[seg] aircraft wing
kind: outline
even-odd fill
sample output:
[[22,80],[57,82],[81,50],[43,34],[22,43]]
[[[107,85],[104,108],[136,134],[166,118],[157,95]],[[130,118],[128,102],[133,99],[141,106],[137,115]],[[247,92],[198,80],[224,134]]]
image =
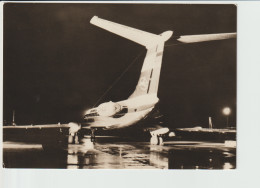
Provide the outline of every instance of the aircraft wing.
[[52,124],[38,125],[8,126],[3,126],[3,141],[13,141],[20,142],[41,143],[55,143],[63,140],[68,138],[69,135],[72,135],[78,132],[81,126],[75,123],[69,123],[67,124]]

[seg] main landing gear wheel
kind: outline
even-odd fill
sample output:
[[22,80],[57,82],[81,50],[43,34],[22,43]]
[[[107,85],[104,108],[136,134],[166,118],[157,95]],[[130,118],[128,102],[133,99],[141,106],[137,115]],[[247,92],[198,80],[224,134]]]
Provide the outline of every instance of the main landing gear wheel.
[[152,135],[151,139],[150,140],[150,144],[153,145],[163,145],[163,140],[162,136],[158,135]]
[[77,133],[73,134],[70,134],[68,139],[68,143],[71,144],[79,144],[79,138]]
[[73,122],[71,122],[68,124],[69,128],[69,132],[68,143],[71,144],[79,144],[79,140],[78,133],[81,127],[81,125],[77,123]]
[[150,132],[151,136],[151,137],[150,141],[151,145],[161,145],[165,144],[163,142],[163,135],[164,135],[169,132],[169,128],[160,128],[162,129],[158,129]]
[[91,129],[91,142],[93,142],[94,143],[96,139],[95,136],[95,131],[98,129],[95,128],[93,129]]
[[158,145],[163,145],[164,143],[163,144],[163,139],[160,135],[158,138]]

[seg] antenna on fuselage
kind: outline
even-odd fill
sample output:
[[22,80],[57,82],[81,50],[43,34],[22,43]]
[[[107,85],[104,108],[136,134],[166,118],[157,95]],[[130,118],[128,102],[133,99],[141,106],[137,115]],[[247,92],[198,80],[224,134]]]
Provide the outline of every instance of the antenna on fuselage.
[[92,108],[94,108],[103,98],[112,88],[116,85],[125,74],[132,66],[137,60],[141,55],[143,52],[142,50],[134,59],[121,74],[107,89],[101,96],[93,106]]

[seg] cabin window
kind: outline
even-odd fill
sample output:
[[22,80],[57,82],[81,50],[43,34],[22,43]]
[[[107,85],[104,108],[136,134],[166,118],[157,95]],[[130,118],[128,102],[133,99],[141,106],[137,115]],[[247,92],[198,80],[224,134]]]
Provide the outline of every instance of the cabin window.
[[94,122],[94,118],[87,118],[89,119],[85,119],[86,124],[87,123],[91,123]]
[[125,106],[123,106],[122,110],[114,115],[113,114],[113,118],[119,118],[123,116],[127,113],[128,113],[128,108]]
[[98,116],[98,113],[92,113],[90,114],[86,114],[84,117],[86,118],[96,116]]

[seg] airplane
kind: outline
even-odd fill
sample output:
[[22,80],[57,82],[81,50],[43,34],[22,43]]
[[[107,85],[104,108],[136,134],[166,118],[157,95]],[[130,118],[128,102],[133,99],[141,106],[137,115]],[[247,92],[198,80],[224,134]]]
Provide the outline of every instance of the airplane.
[[[102,103],[98,106],[90,109],[85,113],[84,118],[87,124],[86,126],[82,126],[83,129],[91,129],[91,137],[94,141],[95,134],[95,130],[100,129],[108,130],[125,128],[136,124],[147,117],[151,113],[155,106],[159,101],[158,94],[157,96],[158,90],[162,60],[165,42],[169,40],[173,35],[173,31],[166,31],[160,34],[155,34],[130,27],[113,22],[94,16],[90,21],[91,24],[113,33],[137,43],[145,47],[147,51],[143,64],[138,82],[135,89],[128,99],[116,102],[109,101],[109,102]],[[210,34],[194,35],[178,36],[174,37],[174,41],[176,44],[181,43],[191,43],[236,38],[236,33],[221,33],[219,34]],[[169,128],[159,128],[161,129],[151,131],[151,144],[158,145],[162,145],[163,143],[162,135],[163,135],[169,132]]]

